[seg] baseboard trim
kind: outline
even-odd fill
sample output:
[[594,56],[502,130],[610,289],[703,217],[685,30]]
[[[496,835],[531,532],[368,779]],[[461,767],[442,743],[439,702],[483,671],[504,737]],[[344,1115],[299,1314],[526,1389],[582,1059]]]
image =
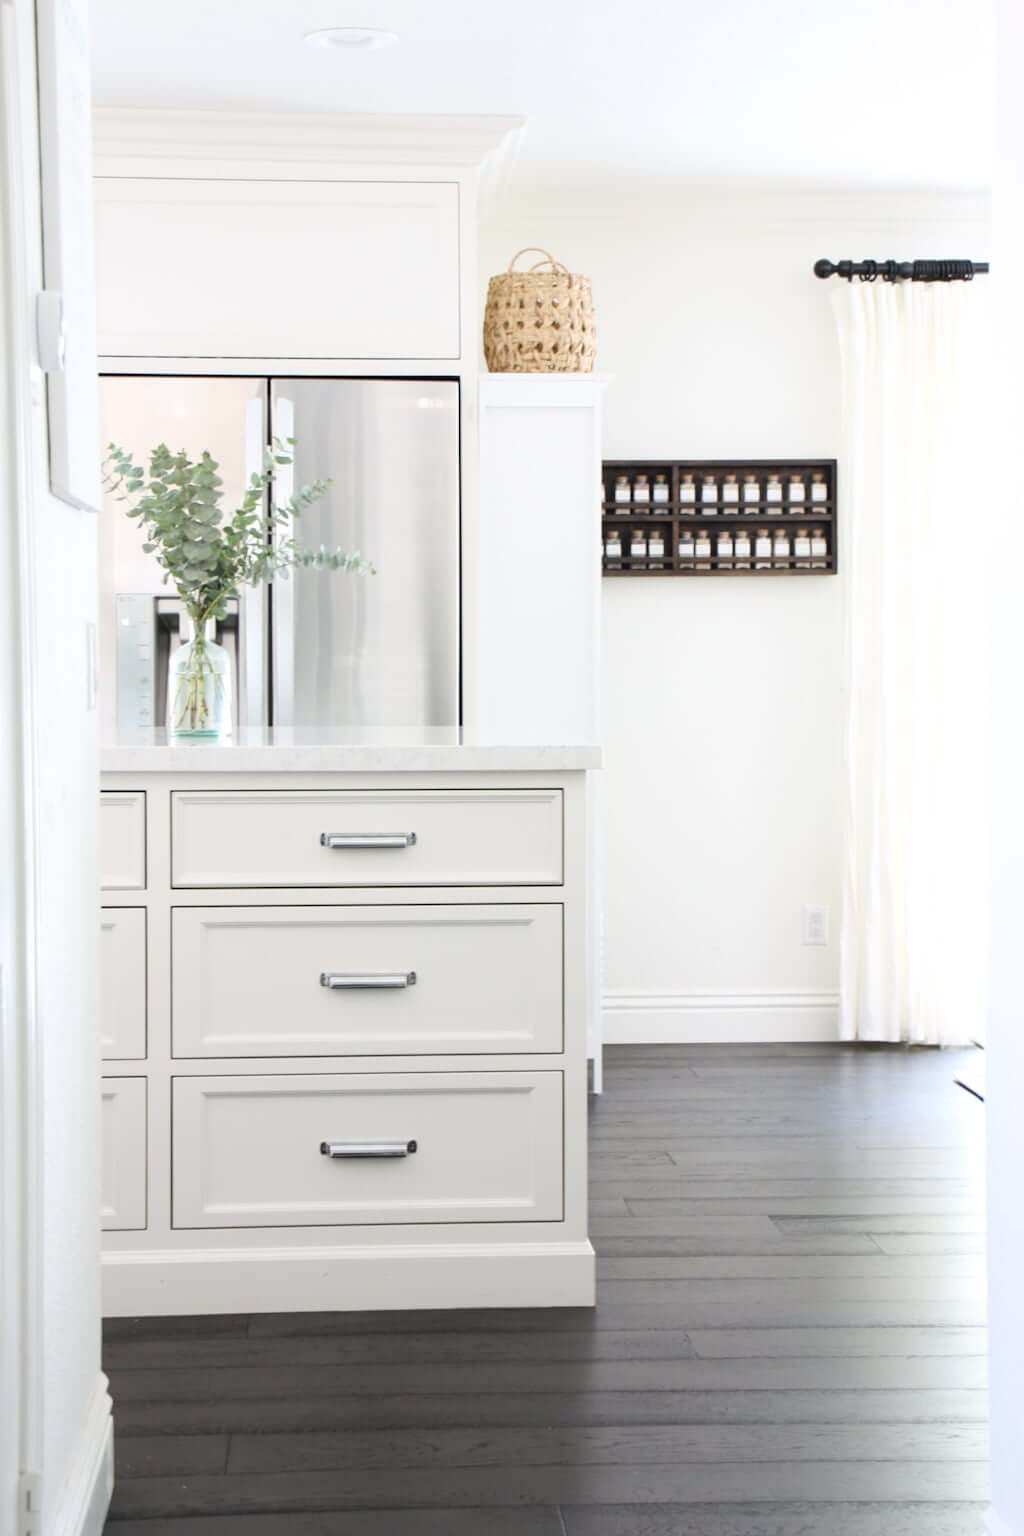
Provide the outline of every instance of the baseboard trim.
[[54,1517],[47,1525],[49,1536],[102,1536],[114,1484],[112,1404],[106,1376],[101,1375],[88,1411],[73,1464],[61,1494]]
[[838,994],[802,992],[693,992],[679,993],[639,992],[605,992],[603,1016],[604,1044],[659,1043],[786,1043],[838,1040]]
[[589,1241],[579,1241],[472,1244],[391,1245],[372,1247],[339,1247],[157,1250],[149,1252],[115,1251],[103,1255],[103,1308],[105,1316],[161,1316],[292,1310],[377,1311],[422,1309],[595,1305],[595,1256]]

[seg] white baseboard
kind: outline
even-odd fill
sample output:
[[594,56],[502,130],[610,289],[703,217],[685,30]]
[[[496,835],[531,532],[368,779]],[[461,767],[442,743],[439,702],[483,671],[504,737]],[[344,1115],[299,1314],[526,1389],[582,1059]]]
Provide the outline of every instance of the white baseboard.
[[589,1241],[569,1241],[340,1247],[219,1249],[215,1248],[108,1252],[103,1255],[103,1310],[105,1316],[162,1316],[292,1310],[379,1311],[424,1309],[595,1305],[595,1256]]
[[47,1525],[48,1536],[102,1536],[114,1484],[112,1405],[106,1377],[101,1375],[81,1434],[75,1459],[61,1494],[54,1517]]
[[838,995],[834,993],[772,992],[697,992],[675,993],[605,991],[603,1015],[604,1044],[675,1043],[786,1043],[838,1040]]

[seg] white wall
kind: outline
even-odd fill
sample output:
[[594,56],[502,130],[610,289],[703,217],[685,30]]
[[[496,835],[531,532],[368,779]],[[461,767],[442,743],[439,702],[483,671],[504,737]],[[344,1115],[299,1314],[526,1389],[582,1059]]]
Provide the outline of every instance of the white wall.
[[[603,582],[603,684],[607,866],[605,926],[606,1039],[803,1038],[834,1035],[840,881],[838,826],[842,749],[842,577]],[[615,376],[605,398],[604,456],[629,458],[839,456],[839,373],[828,286],[811,274],[815,258],[960,255],[982,260],[988,253],[987,203],[978,197],[827,194],[768,188],[727,190],[610,184],[548,191],[511,190],[481,231],[481,273],[500,272],[518,247],[534,241],[593,280],[598,326],[598,368]],[[802,946],[803,904],[827,904],[831,918],[829,947]]]
[[[96,519],[49,493],[45,380],[36,363],[31,329],[35,295],[42,286],[34,6],[0,6],[3,39],[2,346],[0,519],[6,532],[0,551],[0,604],[5,652],[0,674],[4,856],[0,940],[4,1028],[0,1078],[6,1111],[16,1090],[20,1135],[4,1140],[14,1164],[5,1168],[4,1194],[22,1208],[20,1225],[5,1203],[4,1238],[18,1243],[14,1262],[4,1274],[16,1287],[4,1300],[4,1409],[16,1426],[1,1439],[0,1529],[13,1530],[19,1471],[35,1477],[33,1529],[45,1536],[98,1536],[110,1493],[110,1401],[100,1367],[99,1225],[98,880],[96,850],[98,779],[94,709],[89,703],[87,626],[96,620]],[[95,440],[94,363],[70,405]],[[63,23],[85,34],[80,0],[62,6]],[[79,96],[77,132],[88,136],[87,101]],[[68,238],[88,241],[90,230],[73,219]],[[87,181],[79,190],[78,209],[88,209]]]

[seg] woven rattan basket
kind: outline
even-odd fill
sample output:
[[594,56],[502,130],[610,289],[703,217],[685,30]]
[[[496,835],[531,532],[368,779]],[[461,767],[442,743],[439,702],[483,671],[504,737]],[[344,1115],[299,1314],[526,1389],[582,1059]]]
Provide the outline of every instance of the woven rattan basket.
[[[596,341],[590,279],[570,272],[542,248],[523,248],[512,259],[506,272],[489,280],[483,331],[485,361],[490,372],[591,372],[595,363]],[[525,272],[514,272],[515,263],[527,252],[538,252],[544,259]]]

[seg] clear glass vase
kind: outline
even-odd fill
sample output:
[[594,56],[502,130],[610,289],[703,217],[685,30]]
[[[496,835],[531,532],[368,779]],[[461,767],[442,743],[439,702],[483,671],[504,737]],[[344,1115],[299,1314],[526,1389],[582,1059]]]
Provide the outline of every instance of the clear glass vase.
[[221,739],[231,735],[233,694],[230,656],[222,646],[209,638],[199,637],[180,645],[172,655],[169,671],[167,733],[174,738]]

